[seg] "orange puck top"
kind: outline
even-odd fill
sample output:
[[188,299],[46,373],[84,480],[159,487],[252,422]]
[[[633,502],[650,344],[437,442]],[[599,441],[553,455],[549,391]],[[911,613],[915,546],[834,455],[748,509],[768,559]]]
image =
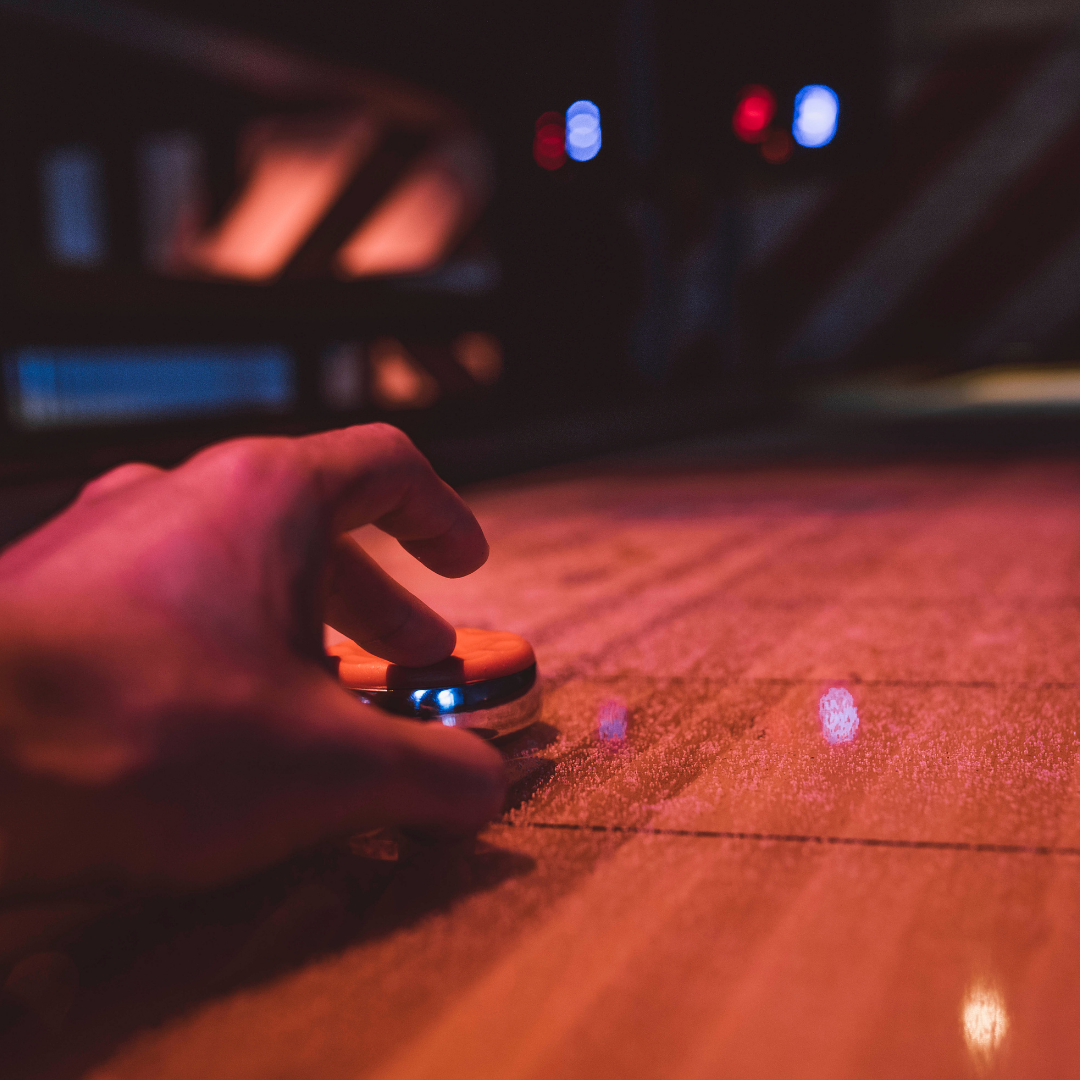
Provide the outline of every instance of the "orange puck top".
[[409,667],[392,663],[369,652],[349,639],[343,639],[328,647],[327,653],[340,658],[339,677],[344,686],[357,690],[422,689],[457,686],[504,677],[525,670],[536,662],[531,645],[524,638],[511,632],[458,628],[456,646],[451,656],[444,661],[423,667]]

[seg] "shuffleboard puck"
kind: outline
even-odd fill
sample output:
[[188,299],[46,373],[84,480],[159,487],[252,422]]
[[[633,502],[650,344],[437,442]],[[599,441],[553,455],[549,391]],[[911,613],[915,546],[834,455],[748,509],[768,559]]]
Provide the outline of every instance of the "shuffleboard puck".
[[535,655],[529,642],[515,633],[458,627],[454,653],[444,661],[424,667],[407,667],[381,659],[347,638],[328,646],[328,653],[339,658],[339,679],[361,700],[396,715],[468,729],[485,738],[496,738],[527,726],[539,717],[540,701]]

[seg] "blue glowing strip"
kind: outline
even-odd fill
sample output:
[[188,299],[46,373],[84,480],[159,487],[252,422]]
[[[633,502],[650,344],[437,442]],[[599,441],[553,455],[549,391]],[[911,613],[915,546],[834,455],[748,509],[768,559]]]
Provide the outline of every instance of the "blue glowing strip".
[[247,411],[282,412],[295,403],[295,364],[288,350],[280,346],[191,346],[141,347],[23,347],[4,357],[5,379],[10,393],[9,408],[13,422],[25,428],[47,428],[82,424],[135,422],[159,419],[212,416]]

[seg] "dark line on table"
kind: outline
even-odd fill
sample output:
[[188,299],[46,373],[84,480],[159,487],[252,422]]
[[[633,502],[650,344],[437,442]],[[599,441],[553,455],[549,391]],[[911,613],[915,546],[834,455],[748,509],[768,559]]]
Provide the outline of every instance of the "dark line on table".
[[820,677],[764,677],[740,678],[677,676],[667,677],[647,676],[630,673],[591,675],[586,672],[568,671],[545,679],[544,684],[548,690],[557,689],[575,680],[606,684],[634,682],[665,688],[676,684],[695,688],[753,686],[782,686],[786,687],[834,685],[879,688],[932,689],[938,688],[1037,691],[1068,691],[1080,689],[1080,682],[1005,682],[989,680],[904,679],[867,679],[850,676]]
[[978,853],[1035,855],[1044,856],[1080,856],[1080,847],[1069,847],[897,839],[711,830],[700,830],[547,822],[520,822],[504,821],[496,823],[509,827],[565,831],[680,837],[700,839],[712,839],[801,844],[814,844],[824,846],[852,846],[915,850],[952,851]]

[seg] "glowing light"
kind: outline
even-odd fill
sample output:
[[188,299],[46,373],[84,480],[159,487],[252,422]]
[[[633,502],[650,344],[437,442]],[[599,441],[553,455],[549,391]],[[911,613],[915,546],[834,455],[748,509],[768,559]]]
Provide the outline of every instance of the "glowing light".
[[611,699],[603,702],[600,707],[598,715],[598,735],[601,741],[610,743],[625,741],[627,732],[629,713],[625,702],[618,699]]
[[455,692],[451,689],[445,689],[439,691],[436,696],[439,705],[443,708],[451,708],[455,703]]
[[764,142],[768,135],[768,129],[774,118],[776,109],[775,96],[769,88],[759,85],[744,87],[733,116],[732,125],[735,135],[744,142],[753,143]]
[[566,112],[565,141],[565,152],[571,159],[581,162],[590,160],[598,154],[602,145],[602,134],[599,109],[592,101],[580,100],[571,105]]
[[566,131],[564,117],[554,112],[546,112],[536,122],[533,149],[534,159],[539,166],[549,171],[557,169],[566,163]]
[[80,425],[109,424],[234,414],[247,412],[280,413],[295,405],[295,360],[285,347],[273,345],[190,345],[167,346],[26,346],[4,357],[3,368],[10,394],[8,406],[12,420],[20,427],[35,429]]
[[962,1028],[969,1051],[979,1064],[988,1065],[1004,1040],[1010,1025],[1001,995],[994,989],[980,985],[971,988],[964,1000],[961,1012]]
[[91,267],[101,264],[107,257],[107,239],[104,179],[104,163],[99,153],[91,147],[74,145],[54,149],[42,160],[41,177],[45,241],[48,254],[56,263],[74,267]]
[[[370,350],[372,395],[379,406],[386,409],[421,408],[429,406],[439,397],[440,389],[434,377],[418,364],[399,341],[389,338],[382,338],[372,343]],[[427,691],[420,691],[421,698]],[[419,701],[414,692],[413,698]]]
[[794,148],[792,137],[787,131],[772,131],[761,145],[761,156],[771,164],[782,164],[790,159]]
[[364,351],[362,344],[355,342],[339,342],[325,351],[320,362],[320,392],[322,400],[329,408],[339,411],[346,411],[358,408],[363,402],[365,391]]
[[352,277],[420,272],[436,265],[445,255],[452,241],[458,234],[471,206],[470,196],[460,178],[440,161],[431,160],[404,180],[363,223],[341,248],[337,257],[337,267],[345,276]]
[[138,146],[137,161],[139,170],[144,260],[149,267],[162,274],[178,274],[187,270],[187,255],[197,241],[204,224],[206,205],[205,180],[205,157],[202,145],[194,134],[183,130],[147,135]]
[[824,736],[830,744],[835,745],[854,741],[859,725],[859,717],[851,694],[845,688],[832,688],[823,695],[819,702],[819,715]]
[[456,717],[452,716],[445,716],[441,719],[441,723],[445,726],[450,727],[456,727]]
[[219,276],[262,281],[280,272],[343,189],[373,147],[377,133],[373,124],[362,115],[342,118],[293,121],[270,120],[259,124],[249,134],[246,156],[249,164],[248,181],[219,227],[192,247],[187,260],[194,267]]
[[796,94],[792,134],[796,142],[801,146],[809,148],[823,147],[832,141],[837,132],[839,112],[839,98],[831,88],[823,85],[807,85]]
[[497,382],[502,372],[503,364],[502,350],[499,341],[491,334],[480,332],[468,332],[461,335],[452,342],[451,348],[455,358],[480,385],[487,386]]

